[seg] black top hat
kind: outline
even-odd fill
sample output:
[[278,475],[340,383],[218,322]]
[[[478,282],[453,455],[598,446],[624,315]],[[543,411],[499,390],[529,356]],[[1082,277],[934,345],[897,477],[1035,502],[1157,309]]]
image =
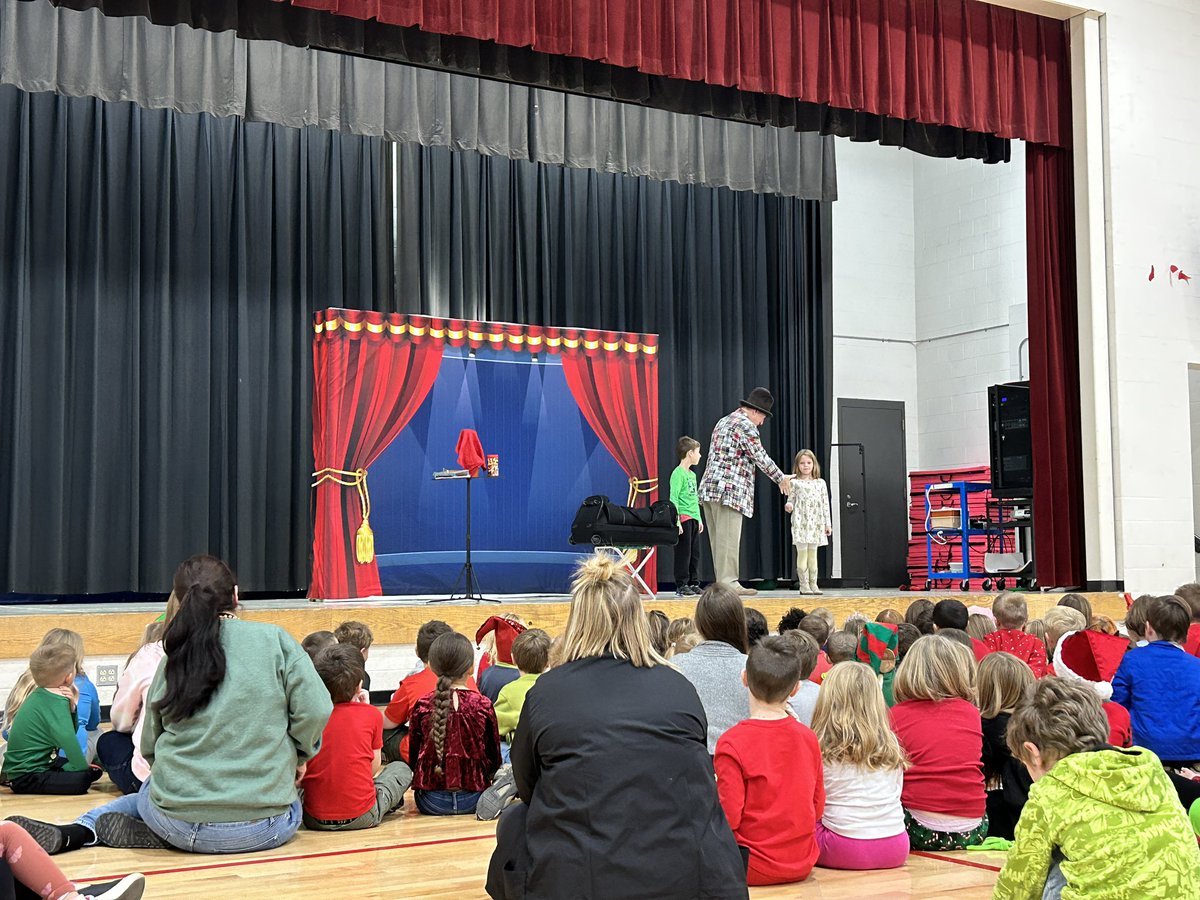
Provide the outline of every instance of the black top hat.
[[774,402],[773,396],[769,390],[763,387],[754,387],[750,393],[748,398],[740,401],[740,406],[752,408],[761,412],[767,416],[771,416]]

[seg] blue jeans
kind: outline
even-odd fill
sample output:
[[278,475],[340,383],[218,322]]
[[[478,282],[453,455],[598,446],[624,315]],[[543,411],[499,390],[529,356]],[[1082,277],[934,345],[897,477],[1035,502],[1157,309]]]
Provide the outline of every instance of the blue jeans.
[[437,790],[424,791],[415,789],[414,794],[416,806],[421,813],[429,815],[463,815],[474,814],[481,792]]
[[149,796],[152,777],[143,783],[137,794],[126,795],[84,814],[76,822],[95,832],[95,824],[100,815],[118,813],[142,820],[161,838],[181,851],[209,854],[253,852],[272,849],[290,841],[302,822],[301,802],[297,798],[283,814],[251,821],[230,823],[190,823],[168,816],[156,807]]

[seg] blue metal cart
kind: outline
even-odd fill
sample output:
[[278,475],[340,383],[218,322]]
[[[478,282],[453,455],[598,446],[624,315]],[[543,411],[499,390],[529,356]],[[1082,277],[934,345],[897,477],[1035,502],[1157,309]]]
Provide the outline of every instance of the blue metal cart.
[[[965,481],[951,481],[927,485],[925,489],[925,526],[927,549],[927,571],[926,590],[931,590],[939,582],[949,582],[960,578],[959,586],[962,591],[970,590],[970,578],[985,579],[990,573],[970,569],[970,539],[975,536],[990,536],[998,531],[994,528],[972,528],[968,500],[971,494],[991,491],[991,482]],[[959,546],[961,553],[960,568],[935,568],[934,553],[935,545],[948,548],[947,557],[952,556],[952,547]],[[958,498],[958,507],[941,503],[935,507],[931,502],[931,494],[954,495]],[[956,527],[947,527],[945,513],[958,513]],[[943,519],[940,523],[934,519]]]

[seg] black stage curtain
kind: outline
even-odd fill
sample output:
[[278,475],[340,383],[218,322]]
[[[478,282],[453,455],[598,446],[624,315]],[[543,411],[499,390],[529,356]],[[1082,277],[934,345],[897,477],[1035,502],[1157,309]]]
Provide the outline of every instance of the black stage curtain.
[[213,552],[231,561],[245,590],[302,588],[309,577],[311,439],[311,312],[327,306],[387,308],[393,296],[389,164],[382,141],[312,128],[303,130],[44,94],[0,89],[0,293],[7,325],[0,348],[0,465],[7,486],[0,498],[0,592],[72,594],[118,591],[167,591],[177,562],[196,552]]
[[[676,437],[686,433],[700,440],[706,454],[713,425],[756,385],[770,386],[776,396],[775,415],[761,432],[768,452],[789,471],[793,453],[806,446],[827,460],[831,429],[831,316],[829,204],[546,165],[408,144],[396,145],[399,211],[396,267],[401,311],[459,318],[660,333],[660,485],[665,498]],[[794,562],[781,496],[770,482],[759,476],[756,515],[744,530],[742,576],[775,578],[791,573]]]
[[434,34],[420,30],[355,19],[266,0],[52,0],[52,4],[73,9],[97,9],[110,16],[142,15],[157,24],[182,25],[214,31],[234,31],[241,37],[342,52],[544,88],[567,91],[679,112],[776,126],[901,147],[932,157],[977,158],[989,163],[1010,161],[1010,141],[991,134],[903,119],[674,78],[646,75],[638,71],[583,59],[563,57],[461,37]]

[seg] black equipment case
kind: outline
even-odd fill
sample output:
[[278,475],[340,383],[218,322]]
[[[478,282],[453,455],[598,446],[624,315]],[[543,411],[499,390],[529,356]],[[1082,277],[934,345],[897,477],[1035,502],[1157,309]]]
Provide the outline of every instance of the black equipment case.
[[677,514],[674,505],[666,500],[659,500],[647,507],[626,507],[613,504],[605,495],[594,495],[584,501],[578,511],[571,528],[570,544],[581,544],[627,546],[672,546],[678,543]]

